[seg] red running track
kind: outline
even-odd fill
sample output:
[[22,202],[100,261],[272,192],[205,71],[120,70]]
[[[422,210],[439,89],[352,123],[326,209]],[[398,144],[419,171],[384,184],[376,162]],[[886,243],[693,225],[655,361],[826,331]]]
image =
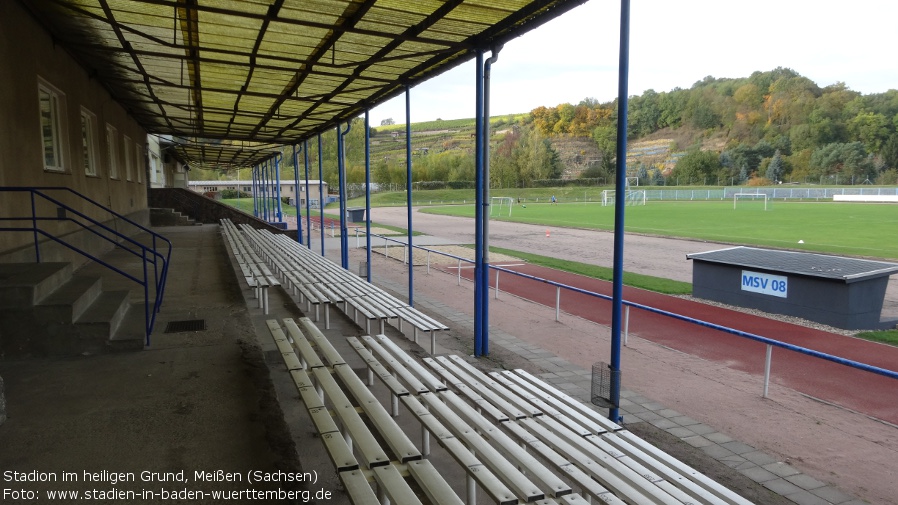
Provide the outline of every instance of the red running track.
[[[792,324],[666,295],[625,286],[623,292],[624,300],[701,320],[890,370],[898,370],[898,348]],[[771,381],[809,395],[898,425],[898,380],[776,347],[772,354]],[[725,363],[729,367],[763,377],[766,344],[636,308],[630,310],[629,332],[651,341],[709,360]],[[591,296],[561,289],[561,311],[604,325],[611,325],[611,302]],[[612,292],[612,283],[535,265],[519,265],[504,268],[609,296]],[[556,290],[542,282],[500,272],[500,290],[551,307],[555,306]],[[470,280],[473,276],[473,268],[462,269],[462,276]],[[491,287],[495,287],[495,272],[490,272]],[[763,380],[758,380],[758,394],[762,394]]]

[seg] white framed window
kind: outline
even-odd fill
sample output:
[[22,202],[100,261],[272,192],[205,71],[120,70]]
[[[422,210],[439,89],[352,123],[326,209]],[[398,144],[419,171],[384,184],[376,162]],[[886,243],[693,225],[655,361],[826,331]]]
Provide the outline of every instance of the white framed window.
[[118,179],[118,153],[117,142],[118,136],[117,129],[107,123],[106,126],[107,161],[108,173],[110,179]]
[[135,161],[137,180],[138,184],[142,184],[143,180],[142,176],[145,169],[146,162],[144,156],[144,147],[138,143],[135,146]]
[[88,110],[82,107],[81,110],[81,130],[83,166],[85,175],[90,176],[97,176],[97,155],[98,149],[97,144],[98,142],[96,124],[96,116]]
[[123,139],[123,151],[125,175],[126,181],[132,181],[133,166],[134,160],[133,148],[134,144],[128,136],[124,134]]
[[42,79],[38,77],[38,90],[40,122],[44,169],[48,171],[65,172],[64,164],[65,130],[65,97],[60,91]]

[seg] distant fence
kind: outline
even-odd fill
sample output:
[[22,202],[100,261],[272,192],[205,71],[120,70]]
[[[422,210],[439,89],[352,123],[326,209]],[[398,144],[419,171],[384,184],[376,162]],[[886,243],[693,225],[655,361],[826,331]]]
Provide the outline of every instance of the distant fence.
[[867,187],[818,188],[800,187],[794,188],[784,187],[755,187],[736,186],[719,189],[648,189],[639,186],[638,191],[644,191],[647,200],[660,201],[721,200],[731,200],[736,193],[745,194],[766,194],[769,199],[798,200],[832,200],[835,195],[887,196],[898,195],[898,188]]

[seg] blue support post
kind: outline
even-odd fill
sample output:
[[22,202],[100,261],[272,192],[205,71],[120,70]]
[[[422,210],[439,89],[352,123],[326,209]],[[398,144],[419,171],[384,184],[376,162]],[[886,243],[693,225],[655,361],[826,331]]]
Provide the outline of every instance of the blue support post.
[[[295,201],[294,203],[296,212],[297,226],[297,240],[301,245],[303,242],[302,225],[301,202],[300,194],[298,162],[297,157],[296,145],[294,143],[292,147],[293,155],[294,179],[294,189]],[[303,149],[301,145],[300,149],[301,153]]]
[[304,140],[303,145],[304,160],[305,178],[306,182],[305,189],[306,211],[307,247],[311,250],[311,214],[309,184],[309,161],[308,144],[307,140]]
[[268,172],[267,168],[268,164],[267,160],[261,165],[262,177],[262,211],[264,221],[269,223],[268,204]]
[[276,185],[276,202],[277,214],[276,214],[278,223],[283,222],[283,218],[281,194],[280,175],[280,165],[281,155],[277,155],[274,159],[274,168],[273,179]]
[[502,45],[491,47],[491,55],[484,64],[483,79],[483,103],[482,107],[484,120],[482,128],[484,141],[481,143],[483,151],[482,157],[483,173],[483,207],[482,215],[483,223],[482,227],[483,241],[482,251],[483,255],[481,277],[482,292],[481,296],[482,302],[481,332],[482,336],[482,354],[485,356],[489,355],[489,279],[490,275],[489,248],[489,225],[491,200],[490,193],[490,85],[491,66],[498,60],[498,52],[502,49]]
[[338,138],[338,174],[340,190],[340,231],[341,235],[340,239],[341,249],[341,266],[345,269],[349,270],[348,249],[348,233],[346,209],[347,191],[346,193],[345,141],[344,137],[348,134],[351,128],[351,121],[347,123],[345,131],[341,132],[338,124],[337,128]]
[[476,53],[475,117],[475,254],[475,265],[474,282],[475,286],[474,351],[475,358],[483,355],[482,307],[483,293],[482,279],[483,261],[483,207],[483,125],[484,121],[483,114],[483,51],[478,49]]
[[628,101],[629,32],[630,26],[630,0],[621,0],[618,108],[617,140],[616,151],[615,212],[613,268],[612,315],[611,347],[610,360],[611,384],[609,417],[614,423],[619,421],[621,362],[621,346],[622,298],[625,210],[625,198],[621,198],[626,192],[626,155],[627,151]]
[[257,187],[256,181],[257,175],[257,166],[253,166],[251,170],[251,186],[253,202],[253,215],[258,218],[259,214],[258,210]]
[[371,242],[370,238],[371,234],[371,209],[370,192],[371,188],[370,175],[370,135],[369,110],[366,109],[364,123],[365,133],[365,194],[366,238],[366,278],[367,282],[371,283]]
[[412,158],[411,135],[410,108],[410,87],[406,85],[406,134],[407,174],[406,188],[407,190],[407,225],[408,259],[408,289],[409,305],[414,308],[413,293],[414,284],[413,279],[413,237],[412,202]]
[[323,181],[323,168],[321,135],[318,133],[318,159],[319,181],[319,205],[320,227],[321,249],[321,256],[325,256],[325,247],[324,242],[325,238],[324,221],[324,204]]

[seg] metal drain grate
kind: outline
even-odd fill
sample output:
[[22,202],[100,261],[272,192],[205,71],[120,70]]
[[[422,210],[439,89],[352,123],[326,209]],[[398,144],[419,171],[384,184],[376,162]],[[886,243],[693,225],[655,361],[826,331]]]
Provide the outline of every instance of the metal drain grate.
[[164,333],[176,333],[183,332],[204,331],[206,328],[204,319],[199,319],[197,320],[171,321],[167,323]]

